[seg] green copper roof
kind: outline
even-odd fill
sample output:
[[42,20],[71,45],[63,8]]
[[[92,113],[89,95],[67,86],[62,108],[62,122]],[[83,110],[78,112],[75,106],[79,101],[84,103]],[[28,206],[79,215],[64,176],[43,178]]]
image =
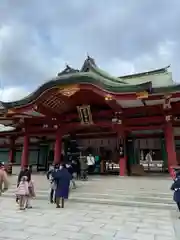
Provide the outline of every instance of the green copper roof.
[[171,66],[166,66],[168,67],[152,70],[153,71],[148,71],[140,73],[130,74],[131,75],[120,76],[119,78],[123,80],[134,78],[137,78],[145,76],[160,74],[169,72],[168,71],[168,68]]
[[[174,85],[169,87],[157,88],[152,88],[152,82],[148,81],[142,84],[133,85],[126,82],[125,77],[114,77],[103,71],[97,67],[94,60],[88,56],[83,65],[81,70],[74,69],[68,66],[61,72],[57,74],[57,76],[44,84],[31,94],[25,98],[21,100],[7,103],[1,102],[5,109],[7,108],[11,108],[25,105],[30,103],[46,90],[49,88],[77,84],[92,84],[104,89],[104,90],[115,93],[134,93],[139,92],[146,91],[154,93],[161,93],[171,91],[175,91],[180,90],[180,85]],[[155,74],[153,73],[159,74],[163,73],[168,70],[166,68],[157,70],[148,73]],[[141,74],[147,75],[147,73],[143,73]]]

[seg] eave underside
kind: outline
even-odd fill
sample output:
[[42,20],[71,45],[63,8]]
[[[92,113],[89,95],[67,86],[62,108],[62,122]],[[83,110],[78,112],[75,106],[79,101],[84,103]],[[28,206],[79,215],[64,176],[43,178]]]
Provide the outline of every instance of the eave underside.
[[[32,104],[28,105],[23,108],[17,108],[11,109],[6,115],[1,115],[0,124],[3,120],[2,124],[14,126],[16,127],[16,131],[5,134],[19,135],[17,134],[24,135],[24,129],[27,128],[30,135],[36,136],[38,135],[45,136],[50,134],[54,135],[58,127],[65,129],[65,135],[73,132],[77,132],[81,130],[85,133],[94,131],[93,128],[104,133],[104,131],[111,133],[115,131],[112,121],[116,112],[119,112],[123,128],[130,134],[137,131],[152,130],[150,131],[162,130],[166,121],[165,117],[168,115],[172,115],[172,122],[174,127],[180,127],[179,117],[180,119],[180,95],[178,98],[177,92],[174,98],[171,97],[171,109],[164,109],[164,104],[166,100],[163,96],[155,99],[154,98],[126,100],[125,99],[119,100],[114,99],[106,100],[103,94],[100,94],[89,89],[85,89],[77,91],[71,96],[64,96],[59,89],[52,89],[40,96],[32,106]],[[77,106],[81,106],[89,104],[92,116],[93,124],[83,126],[77,110]],[[7,122],[11,120],[11,123]]]

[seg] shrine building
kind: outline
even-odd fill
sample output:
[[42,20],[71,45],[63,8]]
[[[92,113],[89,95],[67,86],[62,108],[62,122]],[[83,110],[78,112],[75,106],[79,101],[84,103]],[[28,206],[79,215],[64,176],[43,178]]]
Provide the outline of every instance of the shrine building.
[[[130,168],[135,165],[142,165],[145,170],[150,171],[157,171],[164,172],[180,163],[180,85],[174,83],[172,79],[172,75],[168,67],[141,73],[118,77],[114,77],[100,69],[91,57],[88,56],[80,70],[74,69],[68,66],[55,77],[42,85],[28,96],[20,100],[12,102],[0,102],[0,124],[5,127],[0,129],[0,161],[7,163],[24,166],[30,164],[37,167],[37,171],[46,170],[49,163],[60,163],[64,149],[65,141],[73,136],[73,141],[76,141],[78,146],[83,149],[91,148],[94,155],[100,155],[102,150],[109,153],[100,159],[106,158],[107,164],[114,164],[119,166],[118,170],[120,175],[124,176],[128,167]],[[147,162],[146,155],[150,151],[152,155],[152,162]],[[102,172],[108,171],[106,167]]]

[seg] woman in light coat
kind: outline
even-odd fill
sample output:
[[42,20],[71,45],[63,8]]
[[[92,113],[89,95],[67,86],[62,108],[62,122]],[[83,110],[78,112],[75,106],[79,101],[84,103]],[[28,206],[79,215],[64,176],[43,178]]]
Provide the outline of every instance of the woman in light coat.
[[7,190],[8,188],[8,179],[7,174],[5,170],[4,166],[1,162],[0,165],[0,196],[1,194],[1,193]]

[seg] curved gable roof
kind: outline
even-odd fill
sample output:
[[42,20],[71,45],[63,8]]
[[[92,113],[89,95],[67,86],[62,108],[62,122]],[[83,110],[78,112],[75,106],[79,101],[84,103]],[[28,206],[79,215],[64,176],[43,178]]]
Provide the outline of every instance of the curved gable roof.
[[[148,81],[142,84],[138,84],[134,85],[132,84],[128,84],[125,80],[133,75],[131,75],[120,77],[114,77],[97,67],[96,63],[95,63],[94,59],[88,56],[80,70],[74,69],[67,65],[65,69],[61,72],[57,74],[57,77],[53,78],[49,81],[40,86],[39,88],[28,96],[18,101],[10,102],[1,102],[4,108],[8,108],[19,107],[23,105],[27,105],[36,99],[45,91],[51,88],[54,88],[60,86],[64,87],[68,85],[81,84],[92,84],[100,88],[113,93],[125,93],[147,91],[152,92],[152,83]],[[155,74],[160,74],[167,70],[167,68],[162,68],[162,69],[151,71],[152,72],[140,73],[139,75]],[[157,92],[162,91],[159,89],[153,89],[153,91]],[[168,91],[169,87],[167,88],[162,89]],[[139,74],[135,74],[134,76],[136,76]]]

